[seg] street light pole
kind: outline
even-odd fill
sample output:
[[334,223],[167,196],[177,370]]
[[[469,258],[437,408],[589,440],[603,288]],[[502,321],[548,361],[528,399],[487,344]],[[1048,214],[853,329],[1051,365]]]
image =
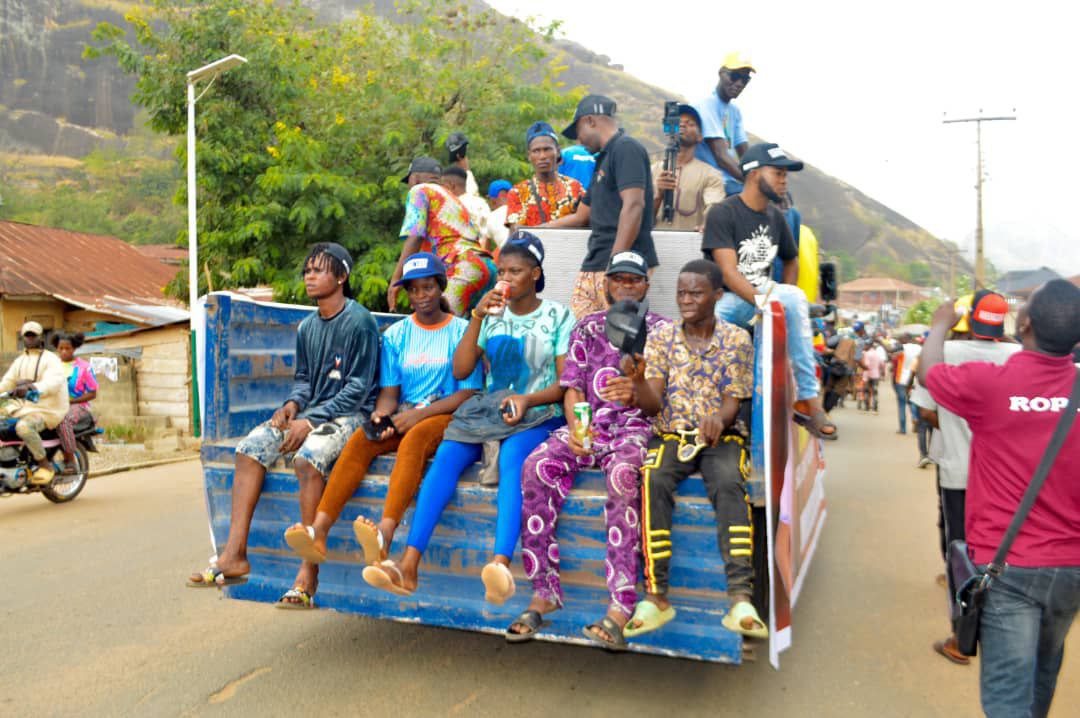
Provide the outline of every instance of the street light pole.
[[195,106],[198,99],[195,94],[195,86],[201,79],[210,78],[209,82],[203,92],[207,90],[220,73],[247,62],[246,58],[233,54],[187,73],[186,91],[187,109],[187,199],[188,211],[189,319],[192,384],[192,419],[193,435],[197,438],[201,436],[201,411],[198,368],[197,326],[200,320],[198,316],[198,268],[196,159]]
[[959,119],[943,119],[943,124],[976,122],[977,156],[977,182],[976,186],[977,196],[976,238],[975,255],[975,291],[985,288],[984,234],[983,230],[983,155],[981,147],[981,127],[983,122],[998,121],[1011,121],[1016,120],[1016,116],[985,117],[981,115],[977,117]]

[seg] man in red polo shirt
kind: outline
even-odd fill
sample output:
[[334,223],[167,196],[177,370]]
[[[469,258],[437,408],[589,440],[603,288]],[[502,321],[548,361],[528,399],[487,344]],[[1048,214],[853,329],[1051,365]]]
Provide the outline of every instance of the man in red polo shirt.
[[[1080,289],[1064,280],[1054,280],[1037,289],[1020,313],[1017,326],[1023,349],[1000,366],[982,361],[953,366],[944,364],[944,341],[949,330],[960,318],[950,300],[934,313],[933,327],[922,352],[918,375],[936,402],[967,421],[973,433],[966,508],[966,538],[975,564],[982,567],[992,560],[1067,404],[1077,372],[1070,353],[1080,338]],[[1045,716],[1052,700],[1064,652],[1064,642],[1080,603],[1080,426],[1075,423],[1007,557],[1005,571],[989,588],[980,626],[982,708],[988,717]]]

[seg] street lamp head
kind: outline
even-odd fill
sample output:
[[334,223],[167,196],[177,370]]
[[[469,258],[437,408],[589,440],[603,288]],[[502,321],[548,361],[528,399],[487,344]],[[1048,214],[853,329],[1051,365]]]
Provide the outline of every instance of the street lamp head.
[[226,57],[187,73],[186,75],[188,83],[195,83],[243,64],[247,63],[247,59],[237,54],[232,54]]

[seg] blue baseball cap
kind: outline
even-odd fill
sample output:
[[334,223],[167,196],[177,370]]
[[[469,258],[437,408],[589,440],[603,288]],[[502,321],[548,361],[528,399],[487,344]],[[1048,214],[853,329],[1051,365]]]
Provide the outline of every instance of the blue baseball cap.
[[544,248],[540,239],[529,231],[519,230],[509,236],[504,246],[513,245],[520,246],[526,249],[530,255],[534,257],[541,269],[541,275],[536,284],[536,290],[538,294],[543,291],[545,284],[545,279],[543,271],[543,262],[545,254]]
[[703,123],[699,112],[692,105],[686,104],[680,104],[678,107],[678,111],[680,115],[687,114],[691,115],[695,120],[699,127],[703,129]]
[[512,189],[512,185],[509,181],[502,179],[501,179],[490,182],[487,193],[488,197],[492,199],[498,197],[499,193],[503,191],[508,191]]
[[420,252],[409,257],[403,265],[403,276],[394,286],[401,286],[410,280],[434,276],[446,276],[446,270],[444,265],[438,257],[428,252]]
[[530,126],[526,132],[526,148],[530,145],[533,140],[539,137],[550,137],[554,142],[557,150],[559,146],[558,137],[554,129],[549,123],[542,121],[537,121]]

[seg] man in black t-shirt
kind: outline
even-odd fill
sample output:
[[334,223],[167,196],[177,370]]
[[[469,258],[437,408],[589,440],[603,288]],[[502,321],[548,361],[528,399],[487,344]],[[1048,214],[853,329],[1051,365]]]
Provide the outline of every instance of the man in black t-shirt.
[[[759,309],[772,299],[782,302],[787,323],[787,350],[796,380],[795,420],[819,438],[831,440],[837,438],[836,427],[828,419],[822,407],[806,295],[796,286],[798,249],[784,216],[773,204],[787,193],[787,171],[800,171],[804,163],[789,158],[775,143],[760,143],[749,148],[741,159],[745,183],[741,192],[710,208],[706,218],[702,252],[720,266],[727,289],[716,310],[719,317],[746,328]],[[771,279],[773,263],[777,255],[783,262],[782,284]]]
[[606,309],[606,274],[611,256],[631,249],[644,257],[651,269],[659,264],[652,238],[653,208],[653,182],[648,154],[644,147],[618,127],[615,120],[616,102],[602,95],[588,95],[579,103],[573,121],[562,133],[569,139],[579,141],[589,152],[596,153],[596,169],[587,193],[575,213],[543,225],[547,227],[572,227],[591,226],[588,249],[573,291],[571,309],[577,318]]

